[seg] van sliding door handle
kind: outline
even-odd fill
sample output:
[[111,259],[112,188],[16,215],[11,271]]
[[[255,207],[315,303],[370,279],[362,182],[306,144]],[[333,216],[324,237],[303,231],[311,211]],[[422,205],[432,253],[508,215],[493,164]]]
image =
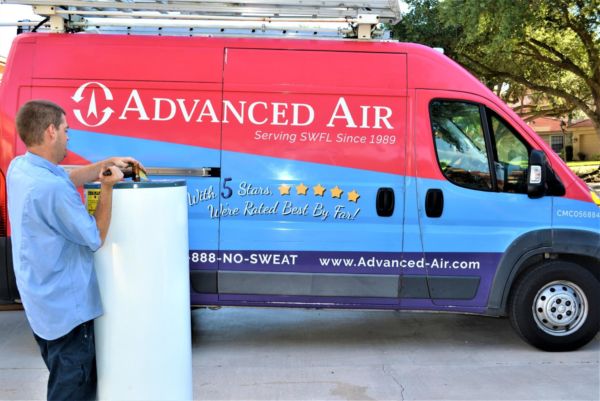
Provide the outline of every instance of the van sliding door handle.
[[431,218],[438,218],[442,216],[444,205],[444,198],[443,193],[441,189],[428,189],[426,196],[425,205],[426,215]]
[[377,214],[382,217],[389,217],[393,215],[395,204],[395,197],[393,188],[379,188],[377,193],[376,204]]

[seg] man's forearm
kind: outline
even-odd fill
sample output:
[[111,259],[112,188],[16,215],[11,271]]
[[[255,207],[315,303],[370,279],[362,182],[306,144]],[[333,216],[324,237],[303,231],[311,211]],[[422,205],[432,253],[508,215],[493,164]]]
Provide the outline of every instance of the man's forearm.
[[98,162],[72,170],[69,175],[71,180],[77,188],[88,182],[96,181],[100,179],[100,173],[102,169],[114,166],[118,167],[120,169],[124,169],[136,163],[143,170],[145,171],[143,166],[138,161],[131,157],[112,157],[99,162]]
[[80,167],[73,170],[69,173],[69,177],[76,187],[79,187],[89,182],[95,181],[98,179],[102,166],[106,164],[108,161],[101,161],[99,162]]
[[100,197],[95,211],[94,215],[96,222],[97,227],[100,233],[101,242],[103,244],[106,238],[110,224],[111,217],[112,211],[112,201],[113,189],[112,185],[101,185]]

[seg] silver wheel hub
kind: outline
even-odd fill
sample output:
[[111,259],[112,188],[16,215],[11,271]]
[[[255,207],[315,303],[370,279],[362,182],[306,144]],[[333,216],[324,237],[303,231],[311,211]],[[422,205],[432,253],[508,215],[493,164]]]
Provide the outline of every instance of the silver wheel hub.
[[578,330],[585,321],[587,316],[588,307],[585,293],[574,283],[567,281],[555,281],[548,284],[541,288],[534,299],[533,308],[534,319],[539,328],[549,334],[556,336],[563,336],[571,334]]

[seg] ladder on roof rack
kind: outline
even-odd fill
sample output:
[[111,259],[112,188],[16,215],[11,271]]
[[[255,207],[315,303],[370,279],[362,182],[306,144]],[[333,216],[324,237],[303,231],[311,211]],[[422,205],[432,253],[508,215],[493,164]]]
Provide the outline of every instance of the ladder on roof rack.
[[[265,35],[347,37],[363,39],[381,38],[386,36],[385,24],[393,24],[400,20],[400,14],[398,0],[379,0],[373,1],[351,0],[326,1],[310,0],[275,1],[263,0],[250,0],[245,2],[208,0],[201,1],[185,0],[95,0],[0,0],[0,3],[31,5],[35,13],[45,18],[42,26],[55,32],[152,33],[162,35],[228,35],[260,34]],[[33,22],[18,25],[38,25]]]

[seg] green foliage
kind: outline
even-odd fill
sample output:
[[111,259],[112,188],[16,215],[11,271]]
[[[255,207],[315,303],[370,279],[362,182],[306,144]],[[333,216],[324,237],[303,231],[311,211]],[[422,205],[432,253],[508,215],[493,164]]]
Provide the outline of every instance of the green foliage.
[[506,101],[515,103],[527,93],[538,109],[521,110],[522,114],[561,116],[580,110],[591,119],[600,135],[600,0],[407,0],[411,10],[394,29],[395,38],[405,41],[418,42],[434,47],[443,47],[446,54],[470,70],[489,87],[496,90]]

